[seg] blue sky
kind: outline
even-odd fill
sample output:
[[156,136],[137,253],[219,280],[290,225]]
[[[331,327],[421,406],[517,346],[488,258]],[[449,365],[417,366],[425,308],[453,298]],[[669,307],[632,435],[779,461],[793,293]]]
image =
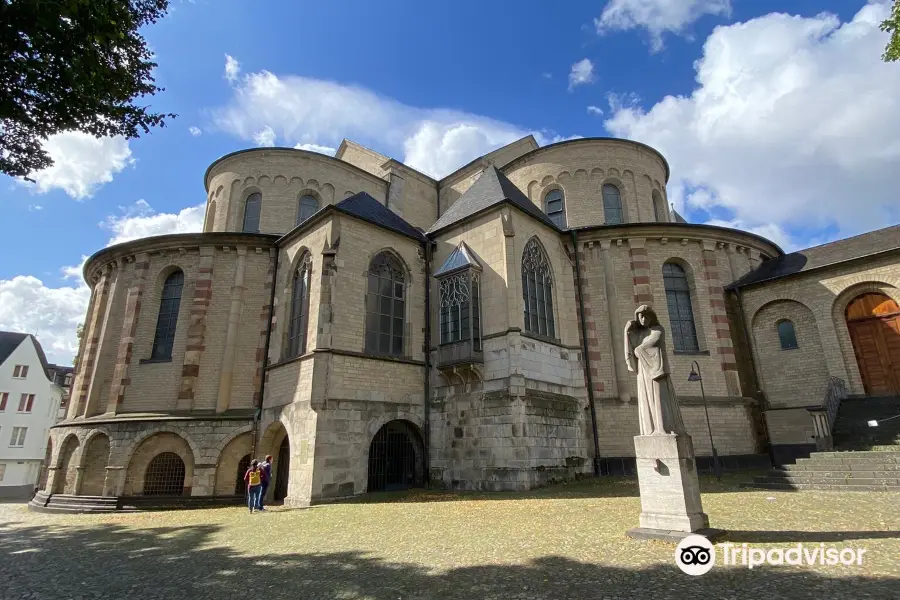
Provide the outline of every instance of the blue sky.
[[214,159],[230,151],[258,145],[304,146],[328,152],[345,136],[438,176],[484,152],[531,132],[543,143],[578,136],[624,136],[657,146],[672,164],[669,198],[689,220],[738,226],[767,235],[790,250],[896,223],[900,218],[896,193],[900,173],[900,66],[879,61],[886,38],[876,27],[888,10],[884,2],[859,0],[612,0],[587,3],[504,2],[318,1],[175,0],[169,15],[144,34],[157,56],[157,83],[167,89],[149,101],[154,109],[180,115],[139,140],[95,140],[72,134],[47,141],[57,167],[37,176],[38,186],[0,179],[7,228],[4,234],[7,252],[0,262],[0,328],[37,332],[53,360],[71,361],[75,325],[82,321],[88,292],[77,274],[84,257],[112,242],[161,233],[196,230],[202,222],[203,172]]

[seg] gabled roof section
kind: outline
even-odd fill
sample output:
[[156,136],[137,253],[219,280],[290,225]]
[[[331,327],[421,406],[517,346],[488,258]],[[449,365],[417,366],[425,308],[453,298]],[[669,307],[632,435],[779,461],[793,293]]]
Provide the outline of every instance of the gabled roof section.
[[856,259],[883,252],[900,249],[900,224],[890,227],[779,256],[768,260],[727,287],[732,289],[776,279]]
[[686,224],[687,222],[673,207],[671,210],[673,216],[674,222]]
[[440,268],[435,272],[434,276],[437,277],[451,273],[458,270],[471,267],[479,270],[483,270],[482,266],[473,252],[465,242],[460,242],[460,244],[454,249]]
[[[533,134],[530,134],[474,159],[465,165],[457,169],[451,173],[441,178],[438,182],[442,185],[462,174],[470,172],[475,165],[482,163],[498,164],[501,168],[510,162],[521,156],[540,148]],[[515,150],[518,146],[522,149],[514,155],[503,158],[499,155],[506,154],[511,150]]]
[[489,165],[469,189],[452,204],[427,232],[431,234],[465,220],[485,210],[507,201],[554,230],[559,231],[556,225],[503,174],[493,165]]
[[39,342],[34,337],[29,334],[14,332],[0,332],[0,364],[3,364],[9,357],[21,344],[27,338],[31,338],[45,375],[49,380],[48,369],[48,363],[44,352]]
[[360,192],[334,205],[335,210],[353,216],[421,242],[427,241],[424,233],[417,229],[365,192]]

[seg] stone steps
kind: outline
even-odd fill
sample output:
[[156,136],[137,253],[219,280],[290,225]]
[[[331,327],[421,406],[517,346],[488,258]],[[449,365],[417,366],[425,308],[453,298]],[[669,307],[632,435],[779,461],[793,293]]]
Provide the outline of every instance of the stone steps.
[[837,484],[806,484],[784,483],[761,483],[755,482],[751,484],[744,484],[744,488],[784,491],[801,491],[805,490],[826,491],[863,492],[900,491],[900,487],[896,488],[881,486],[847,485]]
[[781,468],[771,470],[761,476],[754,477],[753,481],[743,485],[747,488],[785,490],[880,491],[900,491],[900,451],[870,451],[850,451],[818,452],[811,454],[809,458],[800,459],[793,465],[786,465]]
[[96,496],[80,496],[61,494],[49,494],[39,491],[28,504],[29,509],[37,512],[54,513],[134,512],[142,510],[210,508],[239,505],[246,503],[245,497],[236,495],[230,496],[204,497],[178,496],[169,497],[155,496],[114,497]]

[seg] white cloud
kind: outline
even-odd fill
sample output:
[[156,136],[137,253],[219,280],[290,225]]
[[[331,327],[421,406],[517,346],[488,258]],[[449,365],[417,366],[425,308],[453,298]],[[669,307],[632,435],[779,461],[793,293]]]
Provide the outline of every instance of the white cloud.
[[840,238],[900,221],[896,192],[900,183],[900,70],[879,60],[887,37],[877,27],[890,11],[886,2],[865,5],[850,22],[842,23],[834,15],[824,14],[808,18],[775,13],[715,30],[705,43],[703,56],[696,64],[697,87],[690,96],[667,96],[648,110],[621,105],[604,124],[612,134],[643,141],[659,149],[670,162],[673,176],[668,193],[681,213],[684,203],[751,228],[777,227],[792,234],[794,240],[809,243],[826,228]]
[[192,126],[188,128],[190,133],[193,137],[200,136],[202,134],[202,130],[198,127],[194,126]]
[[650,34],[651,47],[654,52],[661,50],[663,46],[663,33],[668,32],[683,34],[687,27],[705,15],[727,16],[731,14],[731,0],[610,0],[603,9],[600,17],[594,20],[595,27],[599,35],[611,30],[627,30],[635,28],[645,28]]
[[113,234],[107,245],[112,245],[144,237],[168,234],[197,232],[201,231],[205,214],[205,203],[183,209],[177,213],[158,213],[144,200],[138,200],[133,206],[126,208],[120,207],[122,214],[118,216],[110,215],[99,225]]
[[604,114],[604,111],[600,108],[596,106],[592,105],[588,105],[590,106],[587,106],[587,110],[588,114],[596,115],[599,116]]
[[570,91],[577,86],[593,82],[595,78],[594,71],[594,65],[589,59],[585,58],[573,64],[569,74],[569,89]]
[[55,164],[31,175],[37,184],[21,182],[43,194],[55,189],[62,189],[71,197],[79,200],[90,197],[103,185],[112,181],[113,176],[134,162],[128,142],[124,137],[100,138],[79,131],[71,131],[50,136],[44,144],[44,148],[53,160]]
[[224,75],[225,79],[231,82],[236,81],[240,74],[241,69],[240,67],[240,63],[230,55],[226,54],[225,59],[226,58]]
[[43,210],[43,206],[41,205],[35,204],[31,204],[27,207],[29,211],[38,211]]
[[312,145],[325,148],[336,148],[344,137],[370,146],[432,176],[441,177],[477,157],[531,133],[540,141],[552,135],[535,132],[504,122],[455,110],[412,107],[378,95],[365,88],[322,80],[260,71],[241,75],[233,84],[233,95],[226,104],[211,111],[212,122],[218,129],[258,145],[273,144],[288,146]]
[[299,143],[294,146],[294,148],[309,151],[315,152],[331,156],[335,154],[336,150],[335,148],[311,143],[305,143],[301,144]]
[[549,79],[548,80],[552,79],[552,73],[548,72],[543,72],[541,76],[545,79]]

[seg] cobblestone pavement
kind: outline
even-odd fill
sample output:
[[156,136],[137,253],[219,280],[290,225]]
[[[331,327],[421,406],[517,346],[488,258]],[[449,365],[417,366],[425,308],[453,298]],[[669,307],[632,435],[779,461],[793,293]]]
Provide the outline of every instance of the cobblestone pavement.
[[708,574],[692,578],[675,568],[671,543],[630,541],[623,533],[637,523],[640,506],[634,481],[608,479],[553,487],[527,494],[457,494],[414,491],[298,510],[274,510],[253,516],[241,508],[109,515],[47,515],[30,512],[21,504],[0,504],[0,598],[194,600],[235,598],[294,599],[342,598],[384,600],[436,598],[447,599],[744,599],[900,599],[900,494],[889,493],[741,491],[732,484],[704,481],[703,504],[714,526],[730,530],[728,541],[759,547],[789,547],[801,542],[812,547],[859,547],[867,549],[863,566],[770,567],[753,569],[717,566]]

